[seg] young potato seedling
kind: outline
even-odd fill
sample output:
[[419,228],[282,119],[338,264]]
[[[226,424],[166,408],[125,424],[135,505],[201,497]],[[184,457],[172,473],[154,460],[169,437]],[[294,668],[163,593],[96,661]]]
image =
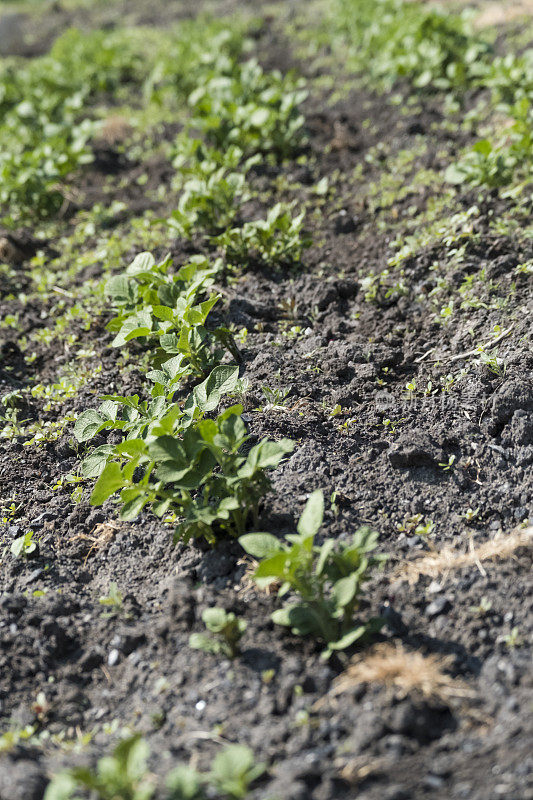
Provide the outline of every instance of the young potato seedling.
[[383,555],[370,555],[376,548],[378,534],[364,527],[354,534],[351,543],[344,544],[328,538],[321,546],[315,545],[314,539],[322,524],[324,511],[323,493],[318,489],[310,496],[297,527],[298,533],[289,535],[282,541],[267,533],[251,533],[240,537],[239,541],[246,552],[261,560],[253,576],[259,586],[265,587],[275,583],[282,583],[277,595],[283,597],[290,592],[297,596],[297,600],[286,604],[271,615],[274,622],[291,628],[292,632],[299,635],[313,635],[327,644],[322,658],[328,659],[334,651],[345,649],[362,637],[379,629],[381,622],[376,618],[364,623],[356,618],[363,583],[368,580],[370,569],[381,564],[387,557]]
[[86,767],[76,767],[60,772],[53,777],[44,794],[44,800],[79,800],[81,792],[88,793],[92,800],[150,800],[156,796],[166,800],[204,800],[215,797],[225,798],[229,800],[245,800],[251,786],[265,771],[265,764],[256,764],[252,751],[244,745],[234,744],[228,745],[215,756],[211,770],[203,773],[183,764],[176,767],[167,774],[165,782],[166,789],[159,792],[156,777],[148,770],[149,746],[139,733],[120,742],[115,748],[112,754],[101,757],[94,768]]
[[244,634],[247,626],[246,622],[231,612],[226,612],[223,608],[207,608],[202,615],[202,619],[207,629],[212,635],[200,633],[192,633],[189,639],[189,646],[193,648],[216,654],[220,654],[233,659],[240,653],[240,640]]

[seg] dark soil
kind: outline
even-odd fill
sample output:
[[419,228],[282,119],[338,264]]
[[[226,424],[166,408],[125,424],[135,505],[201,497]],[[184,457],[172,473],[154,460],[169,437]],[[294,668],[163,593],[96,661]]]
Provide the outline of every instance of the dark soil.
[[[310,206],[309,227],[315,243],[295,270],[274,272],[258,267],[225,288],[224,320],[248,329],[242,371],[250,385],[244,408],[252,436],[290,437],[297,442],[294,454],[273,476],[274,490],[262,508],[261,530],[291,532],[309,492],[322,487],[327,498],[337,491],[336,505],[326,512],[326,535],[344,538],[364,523],[380,532],[380,549],[390,555],[386,568],[367,585],[368,614],[385,616],[382,640],[402,641],[408,649],[452,656],[450,671],[472,690],[467,699],[446,702],[401,695],[386,686],[362,684],[335,699],[327,693],[346,663],[340,658],[322,662],[318,644],[292,636],[269,621],[278,600],[253,588],[238,544],[222,542],[215,550],[172,544],[171,531],[146,514],[134,524],[118,523],[113,505],[93,509],[86,498],[73,506],[68,485],[52,491],[57,479],[75,469],[79,459],[70,428],[59,440],[31,449],[16,440],[0,443],[1,499],[15,498],[21,509],[2,531],[4,544],[31,528],[40,542],[32,560],[3,559],[0,565],[0,731],[34,724],[49,736],[0,754],[0,800],[41,800],[47,777],[62,766],[92,761],[112,746],[111,731],[126,727],[144,732],[151,747],[153,771],[163,775],[179,760],[207,767],[221,740],[247,743],[270,769],[251,797],[295,800],[449,798],[526,800],[533,797],[531,662],[531,551],[517,549],[514,558],[450,572],[433,581],[423,577],[412,587],[398,576],[401,565],[432,549],[452,544],[463,550],[513,529],[530,517],[533,498],[533,354],[530,348],[532,293],[530,276],[513,272],[516,265],[533,258],[533,243],[490,227],[493,215],[506,213],[508,201],[486,195],[462,263],[457,265],[443,241],[422,248],[403,265],[407,294],[366,302],[360,275],[386,268],[399,220],[422,225],[428,196],[417,188],[389,209],[369,208],[363,188],[384,169],[364,158],[379,142],[391,153],[421,147],[416,167],[438,169],[439,151],[452,134],[435,124],[441,114],[435,101],[422,102],[410,117],[378,96],[355,87],[344,100],[331,104],[321,90],[311,91],[305,110],[309,132],[308,167],[295,162],[255,173],[255,188],[269,192],[278,176],[298,186],[296,197]],[[22,331],[1,332],[0,390],[26,386],[30,374],[49,382],[70,357],[55,345],[36,344],[38,358],[26,365],[16,338],[42,326],[48,308],[9,300],[9,313],[22,309]],[[29,404],[24,417],[48,419],[95,405],[97,394],[140,389],[141,374],[136,368],[121,376],[101,318],[88,331],[78,328],[84,344],[96,346],[103,371],[62,407],[45,413],[41,399]],[[474,306],[452,327],[435,322],[423,300],[440,276],[453,287],[484,267],[495,285],[494,296],[510,300],[501,310]],[[108,201],[100,175],[121,174],[113,199],[124,199],[132,216],[158,206],[144,196],[134,180],[146,166],[121,161],[103,149],[93,170],[80,178],[81,208]],[[216,604],[239,614],[248,622],[241,656],[232,662],[188,648],[188,636],[202,628],[201,611]],[[268,24],[258,35],[258,50],[267,66],[305,68],[290,53],[287,41]],[[506,369],[497,376],[468,354],[496,323],[511,330],[498,347]],[[469,368],[453,391],[409,397],[405,387],[414,377],[421,388]],[[99,600],[114,580],[125,597],[121,613],[104,618]],[[436,525],[427,538],[396,527],[414,514]],[[283,408],[269,408],[260,387],[291,386]],[[54,737],[70,740],[93,731],[91,744],[78,752],[55,746]],[[336,193],[320,205],[311,188],[322,176],[329,176]],[[162,240],[159,255],[170,250],[178,263],[191,244]],[[171,181],[168,164],[153,162],[154,185]],[[26,290],[23,265],[8,292]],[[269,204],[256,200],[245,211],[252,220]],[[109,537],[101,547],[92,541],[107,523]],[[467,192],[450,214],[478,200]],[[357,165],[364,164],[360,186],[352,177]],[[391,213],[391,231],[377,224]],[[517,628],[516,647],[504,638]],[[35,701],[41,691],[47,700],[44,709]],[[468,524],[467,509],[479,510]],[[488,611],[476,612],[484,597]],[[457,149],[466,134],[456,133]]]

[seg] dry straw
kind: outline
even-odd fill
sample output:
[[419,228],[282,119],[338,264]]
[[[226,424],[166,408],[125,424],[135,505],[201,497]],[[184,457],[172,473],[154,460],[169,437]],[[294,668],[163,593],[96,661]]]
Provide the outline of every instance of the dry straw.
[[384,643],[377,645],[366,653],[362,653],[353,657],[349,667],[334,683],[330,695],[336,696],[352,689],[356,686],[364,683],[369,684],[377,683],[393,689],[402,697],[412,694],[422,696],[425,700],[436,699],[445,702],[461,698],[472,697],[476,694],[462,681],[453,678],[443,670],[450,668],[453,657],[432,654],[425,656],[418,652],[406,650],[401,643]]
[[421,575],[435,578],[449,572],[471,566],[476,566],[482,574],[486,574],[482,562],[496,559],[505,560],[513,556],[518,549],[524,547],[530,549],[533,545],[533,525],[525,529],[518,529],[507,535],[503,535],[483,543],[476,547],[471,538],[469,549],[465,552],[451,546],[447,546],[438,551],[429,554],[415,561],[403,564],[398,570],[398,577],[407,579],[413,585]]

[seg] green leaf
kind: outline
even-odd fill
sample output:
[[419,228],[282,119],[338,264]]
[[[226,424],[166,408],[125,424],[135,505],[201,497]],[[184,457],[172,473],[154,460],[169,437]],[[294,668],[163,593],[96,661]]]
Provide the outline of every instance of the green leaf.
[[284,456],[288,453],[292,452],[294,448],[294,442],[288,439],[284,439],[276,441],[264,439],[251,449],[245,463],[238,473],[244,477],[252,476],[259,469],[267,469],[277,467]]
[[106,423],[106,419],[97,411],[93,409],[88,409],[79,416],[74,425],[74,435],[78,442],[82,443],[91,439],[99,432]]
[[43,800],[72,800],[73,794],[77,787],[77,782],[73,776],[68,772],[61,772],[53,778],[46,788]]
[[148,451],[150,458],[157,462],[172,462],[171,467],[177,469],[185,469],[191,466],[190,460],[187,456],[185,449],[181,441],[170,435],[165,435],[159,437],[148,445]]
[[223,365],[219,365],[213,369],[208,378],[196,387],[185,403],[185,409],[192,410],[195,406],[205,413],[214,410],[220,402],[222,396],[234,390],[238,384],[239,374],[239,368],[235,366]]
[[308,500],[298,523],[297,530],[302,536],[313,537],[317,532],[322,524],[324,511],[324,502],[322,490],[316,490],[311,495]]
[[254,579],[268,579],[267,583],[275,580],[284,578],[285,571],[285,567],[288,558],[288,554],[284,552],[279,552],[274,555],[266,559],[259,564],[254,574]]
[[191,767],[184,765],[180,765],[171,771],[167,778],[166,783],[167,788],[170,794],[169,800],[200,800],[201,784],[201,779],[198,773]]
[[212,607],[204,610],[202,614],[202,619],[208,629],[214,632],[220,632],[229,621],[229,615],[224,609],[217,607]]
[[220,647],[220,643],[206,634],[198,633],[192,633],[189,638],[189,647],[207,652],[215,653],[219,652]]
[[368,629],[364,625],[353,629],[347,633],[338,640],[334,642],[328,642],[328,650],[343,650],[350,646],[364,635]]
[[142,252],[136,256],[132,263],[128,267],[126,272],[130,275],[135,275],[141,272],[150,271],[155,265],[155,260],[153,256],[150,252]]
[[317,575],[321,576],[327,564],[330,555],[334,549],[335,543],[333,539],[329,539],[321,546],[315,569]]
[[157,305],[152,308],[152,312],[156,318],[165,321],[169,322],[173,322],[174,316],[171,308],[169,308],[163,305]]
[[353,573],[335,582],[333,589],[333,594],[338,607],[343,608],[347,606],[352,601],[356,594],[359,583],[357,573]]
[[119,465],[114,462],[110,462],[105,467],[94,487],[91,497],[91,505],[101,505],[111,496],[125,485],[121,469]]
[[277,554],[281,547],[280,541],[274,536],[268,533],[250,533],[240,537],[238,541],[246,552],[256,558],[269,558]]
[[121,498],[123,505],[120,511],[120,519],[127,521],[131,521],[137,518],[149,500],[143,493],[139,493],[136,489],[127,490],[126,488],[125,492],[132,491],[130,492],[135,492],[135,496],[130,499],[121,495]]

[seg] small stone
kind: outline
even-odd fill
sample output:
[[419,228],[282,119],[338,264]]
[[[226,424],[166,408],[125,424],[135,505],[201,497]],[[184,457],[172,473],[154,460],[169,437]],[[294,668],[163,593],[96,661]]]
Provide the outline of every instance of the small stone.
[[110,667],[114,666],[118,663],[120,656],[119,650],[115,648],[109,652],[107,662]]
[[339,213],[334,222],[334,229],[336,234],[347,234],[355,232],[360,224],[360,220],[356,216],[349,214],[346,210],[342,209]]
[[446,612],[451,608],[451,604],[448,598],[443,596],[437,598],[428,605],[425,610],[426,615],[430,618],[434,618]]
[[438,582],[434,580],[430,583],[430,584],[428,588],[428,594],[436,594],[441,593],[443,589],[442,585]]
[[423,780],[424,786],[430,789],[437,789],[441,788],[444,784],[444,780],[440,777],[432,774],[427,774]]

